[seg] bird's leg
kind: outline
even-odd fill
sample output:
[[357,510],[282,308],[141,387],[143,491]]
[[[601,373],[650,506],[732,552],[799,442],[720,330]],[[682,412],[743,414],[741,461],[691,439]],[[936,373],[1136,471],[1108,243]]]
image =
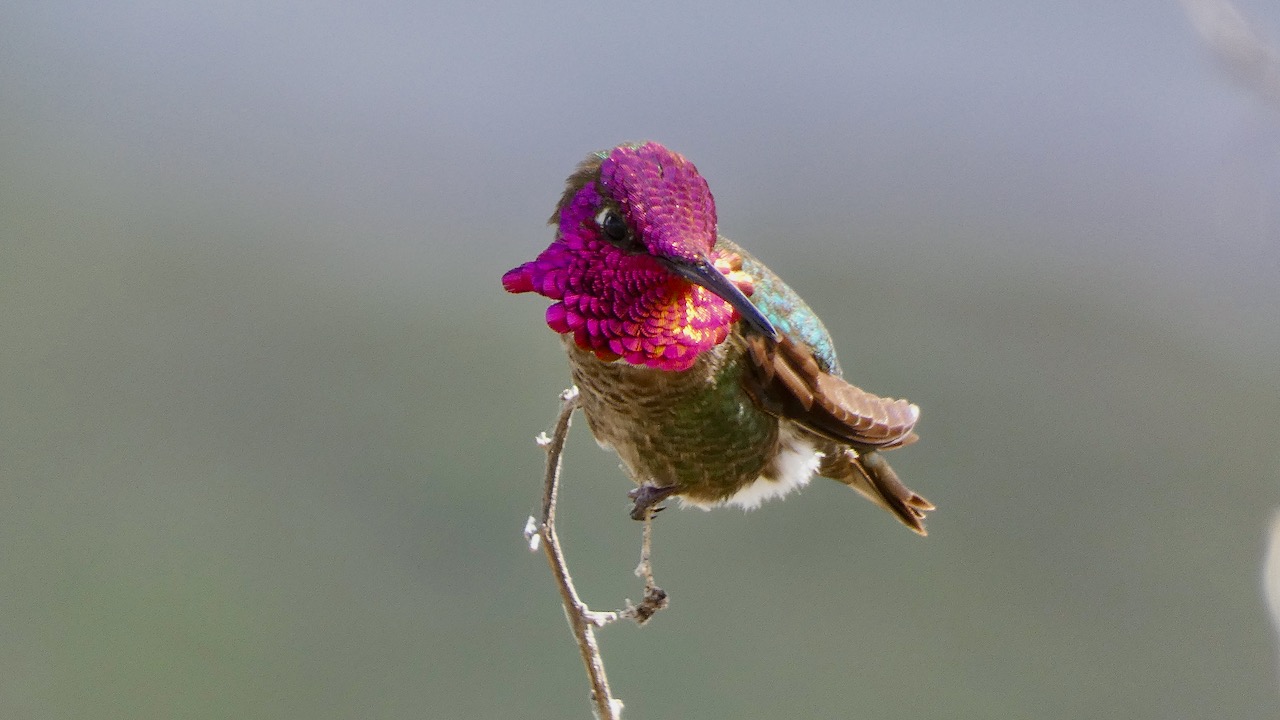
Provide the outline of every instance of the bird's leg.
[[676,493],[677,489],[674,485],[670,486],[657,486],[646,482],[628,492],[628,497],[634,501],[633,508],[630,513],[630,517],[634,520],[648,522],[651,518],[651,514],[662,509],[655,507],[660,503],[672,495]]
[[644,597],[638,605],[633,606],[629,604],[622,614],[635,620],[637,624],[643,625],[658,611],[667,607],[669,601],[666,592],[655,584],[651,558],[652,516],[656,510],[650,506],[644,510],[642,537],[641,560],[634,573],[644,580]]

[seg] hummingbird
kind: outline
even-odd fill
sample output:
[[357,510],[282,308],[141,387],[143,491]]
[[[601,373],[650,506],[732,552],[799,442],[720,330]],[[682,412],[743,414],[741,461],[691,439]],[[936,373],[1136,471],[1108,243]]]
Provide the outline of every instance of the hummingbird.
[[915,441],[919,407],[904,400],[876,396],[845,381],[829,333],[813,310],[767,266],[718,231],[716,206],[707,182],[690,161],[656,142],[626,144],[590,154],[569,177],[550,224],[556,227],[554,241],[533,260],[504,273],[502,283],[508,293],[535,292],[553,301],[546,310],[545,323],[561,337],[589,428],[601,447],[615,451],[637,488],[630,492],[632,518],[643,521],[669,497],[702,509],[728,505],[751,509],[806,485],[814,475],[829,478],[853,488],[923,536],[923,518],[934,506],[902,483],[881,454]]

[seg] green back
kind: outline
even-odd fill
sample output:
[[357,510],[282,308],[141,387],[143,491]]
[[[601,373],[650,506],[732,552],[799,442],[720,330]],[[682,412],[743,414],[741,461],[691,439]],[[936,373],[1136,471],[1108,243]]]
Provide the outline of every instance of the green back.
[[743,260],[743,270],[753,278],[755,288],[750,300],[770,321],[780,333],[813,349],[815,356],[824,370],[838,376],[842,374],[830,335],[819,318],[797,293],[755,257],[727,238],[719,236],[717,246],[739,254]]

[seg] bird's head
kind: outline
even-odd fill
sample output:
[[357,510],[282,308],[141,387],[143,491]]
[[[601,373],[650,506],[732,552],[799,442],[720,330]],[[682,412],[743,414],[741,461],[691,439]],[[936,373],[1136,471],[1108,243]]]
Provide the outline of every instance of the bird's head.
[[769,321],[750,301],[751,283],[736,255],[716,252],[717,222],[714,200],[707,184],[694,165],[658,143],[626,144],[588,157],[570,178],[551,223],[558,228],[554,242],[535,259],[504,274],[503,285],[510,292],[537,292],[555,301],[545,314],[548,325],[557,332],[572,334],[577,344],[605,360],[619,359],[664,370],[687,370],[701,353],[724,341],[735,321],[774,340],[778,335]]

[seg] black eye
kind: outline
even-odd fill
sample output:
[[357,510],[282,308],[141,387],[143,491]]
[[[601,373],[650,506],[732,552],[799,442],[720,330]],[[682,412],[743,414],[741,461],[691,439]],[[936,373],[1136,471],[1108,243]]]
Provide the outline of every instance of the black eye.
[[602,232],[607,240],[612,243],[620,246],[628,244],[630,232],[625,221],[619,213],[611,209],[607,209],[601,212],[597,220]]

